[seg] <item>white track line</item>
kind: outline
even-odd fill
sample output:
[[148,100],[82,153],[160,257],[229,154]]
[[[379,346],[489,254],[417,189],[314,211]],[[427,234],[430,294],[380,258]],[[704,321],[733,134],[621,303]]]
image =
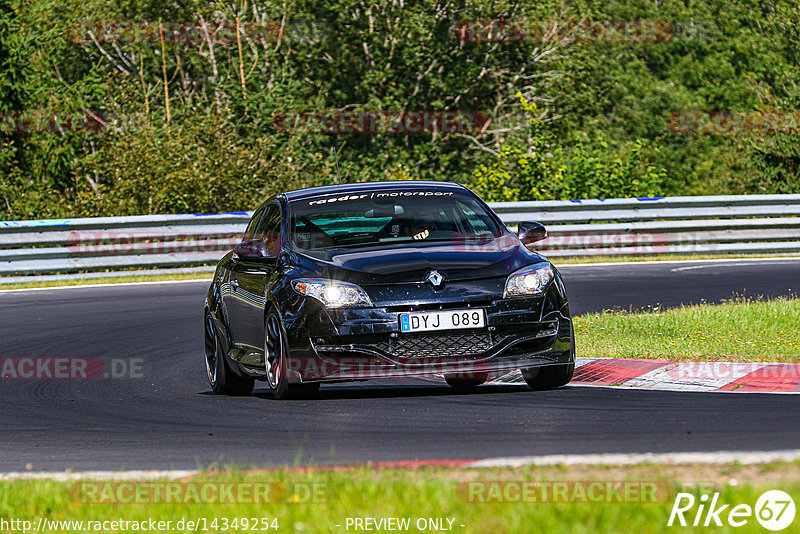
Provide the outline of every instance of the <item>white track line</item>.
[[[681,272],[689,270],[693,270],[710,268],[721,267],[743,267],[757,265],[760,264],[750,260],[745,262],[724,264],[712,264],[678,267],[670,269],[670,272]],[[772,265],[793,265],[794,261],[775,261]]]
[[499,467],[518,467],[530,465],[540,466],[553,465],[631,465],[647,463],[678,464],[723,464],[737,462],[743,464],[754,464],[778,461],[788,462],[800,460],[800,449],[792,450],[762,451],[734,451],[700,452],[622,454],[555,455],[490,458],[466,464],[465,467],[474,468]]
[[[790,462],[800,460],[800,449],[761,451],[678,452],[672,453],[642,453],[550,455],[488,458],[468,463],[461,467],[468,468],[517,467],[532,465],[537,466],[560,465],[616,465],[620,466],[643,464],[725,464],[737,462],[741,464],[754,464],[776,462]],[[49,479],[59,481],[66,481],[83,479],[98,480],[133,480],[180,479],[201,474],[201,470],[140,470],[135,471],[35,472],[20,472],[0,473],[0,481],[14,480]]]
[[202,471],[196,470],[136,470],[132,471],[95,471],[73,472],[69,471],[51,472],[18,472],[0,473],[0,481],[23,479],[49,479],[59,481],[65,481],[82,479],[101,480],[142,480],[165,479],[180,479],[198,474]]

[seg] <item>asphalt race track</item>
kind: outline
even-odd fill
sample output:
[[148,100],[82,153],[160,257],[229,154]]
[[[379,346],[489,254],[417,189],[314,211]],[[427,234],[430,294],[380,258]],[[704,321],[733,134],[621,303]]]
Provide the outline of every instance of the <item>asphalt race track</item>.
[[[370,382],[324,386],[317,401],[272,401],[260,382],[251,398],[232,398],[211,396],[203,367],[201,310],[207,282],[191,282],[0,293],[0,360],[18,357],[84,357],[135,363],[134,376],[121,367],[115,371],[127,377],[86,380],[0,380],[0,471],[55,470],[197,468],[219,464],[272,465],[444,458],[478,458],[562,453],[655,452],[791,449],[800,444],[800,395],[692,393],[625,390],[573,386],[547,392],[533,392],[526,387],[485,386],[470,394],[457,394],[443,384],[423,380]],[[734,294],[774,296],[796,294],[800,288],[800,260],[758,261],[564,266],[573,314],[615,307],[671,306],[730,298]]]

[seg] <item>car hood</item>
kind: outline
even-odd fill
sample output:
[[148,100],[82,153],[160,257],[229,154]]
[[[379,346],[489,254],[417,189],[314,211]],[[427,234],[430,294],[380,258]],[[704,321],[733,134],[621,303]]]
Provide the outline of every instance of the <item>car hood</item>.
[[292,250],[293,262],[301,276],[343,280],[362,285],[422,282],[430,271],[436,270],[450,281],[504,277],[516,270],[538,261],[544,261],[543,257],[526,249],[515,236],[510,234],[496,239],[479,242],[437,242],[364,249],[345,249],[326,251],[322,257],[316,257]]

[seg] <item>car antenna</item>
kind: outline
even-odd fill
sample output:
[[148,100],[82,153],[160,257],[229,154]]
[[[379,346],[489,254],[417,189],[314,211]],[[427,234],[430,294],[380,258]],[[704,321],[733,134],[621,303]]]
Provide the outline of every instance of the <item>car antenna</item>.
[[338,157],[336,149],[335,141],[334,140],[333,146],[335,158],[337,172],[338,180],[338,185],[341,185],[341,176],[339,168],[338,159]]

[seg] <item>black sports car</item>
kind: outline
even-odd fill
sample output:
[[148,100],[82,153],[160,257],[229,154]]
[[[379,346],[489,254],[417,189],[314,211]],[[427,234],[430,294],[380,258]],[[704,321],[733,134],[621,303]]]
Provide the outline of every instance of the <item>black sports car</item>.
[[565,288],[557,269],[546,259],[525,247],[547,236],[543,225],[529,222],[519,223],[517,237],[482,200],[462,185],[438,182],[392,182],[354,184],[293,191],[272,197],[255,210],[241,242],[219,262],[205,302],[205,352],[208,377],[215,394],[250,394],[256,380],[267,380],[275,398],[314,394],[322,382],[394,377],[443,375],[449,385],[466,389],[484,383],[491,373],[520,369],[525,380],[534,390],[558,387],[570,382],[574,369],[574,337]]

